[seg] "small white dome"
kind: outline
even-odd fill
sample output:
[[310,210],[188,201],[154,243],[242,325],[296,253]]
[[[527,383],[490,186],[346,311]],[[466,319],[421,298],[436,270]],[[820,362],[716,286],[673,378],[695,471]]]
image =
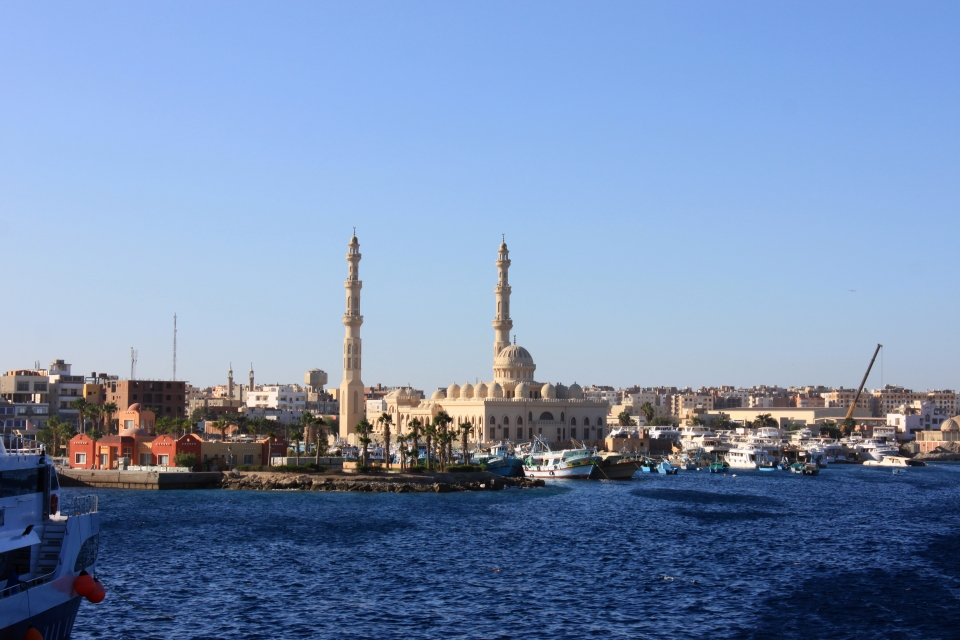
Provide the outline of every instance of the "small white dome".
[[432,395],[431,396],[431,400],[440,400],[445,399],[445,395],[443,391],[438,389],[438,390],[434,391]]
[[466,383],[461,389],[460,392],[461,398],[472,398],[474,394],[474,388],[470,383]]
[[522,382],[516,386],[515,391],[515,398],[530,398],[530,387],[524,382]]
[[499,383],[493,382],[490,388],[490,397],[495,398],[503,398],[503,389]]
[[573,383],[568,389],[568,399],[583,399],[583,391],[581,387],[577,383]]
[[941,431],[960,431],[960,423],[958,423],[958,417],[950,418],[943,422],[941,426]]
[[447,392],[447,398],[456,399],[460,397],[460,393],[461,389],[455,382],[448,387]]
[[541,387],[541,397],[544,399],[556,399],[556,389],[552,384],[548,382]]
[[488,397],[488,388],[486,384],[480,381],[474,390],[474,396],[477,398],[484,398]]

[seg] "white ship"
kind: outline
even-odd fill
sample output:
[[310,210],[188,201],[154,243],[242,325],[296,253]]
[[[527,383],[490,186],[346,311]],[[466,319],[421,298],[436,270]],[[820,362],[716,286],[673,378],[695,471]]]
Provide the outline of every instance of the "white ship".
[[69,500],[61,500],[59,483],[51,459],[46,456],[41,445],[14,435],[0,434],[0,638],[41,637],[45,640],[69,639],[83,596],[92,602],[102,602],[106,589],[95,579],[99,532],[99,519],[96,496],[74,496]]
[[724,455],[724,459],[731,469],[771,469],[775,467],[776,463],[776,457],[762,448],[741,443],[734,446]]
[[888,457],[892,456],[896,457],[900,456],[899,448],[880,440],[873,439],[869,439],[862,442],[858,448],[864,459],[865,460],[881,461],[884,457]]
[[523,470],[526,477],[549,479],[588,479],[601,458],[593,450],[584,448],[551,451],[549,446],[544,440],[537,438],[534,442],[530,452],[525,457],[523,463]]

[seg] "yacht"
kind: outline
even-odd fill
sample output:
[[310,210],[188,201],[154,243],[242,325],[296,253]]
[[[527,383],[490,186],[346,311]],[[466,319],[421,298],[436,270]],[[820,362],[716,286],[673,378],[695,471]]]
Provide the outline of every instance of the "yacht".
[[900,456],[899,448],[881,440],[873,439],[868,439],[859,444],[859,450],[866,461],[870,460],[880,462],[883,458],[892,456],[896,457]]
[[678,440],[680,436],[681,432],[672,426],[662,426],[654,426],[650,428],[648,432],[650,439],[661,439]]
[[96,604],[105,598],[105,587],[95,579],[99,536],[99,518],[96,495],[84,496],[77,495],[62,499],[56,472],[42,445],[13,434],[0,434],[0,576],[0,638],[42,637],[46,640],[69,639],[83,597]]
[[775,468],[777,458],[762,448],[742,443],[733,446],[725,455],[724,459],[731,469],[771,469]]
[[590,477],[600,458],[594,450],[585,448],[567,449],[556,451],[552,451],[546,441],[538,437],[533,443],[530,451],[523,461],[523,467],[524,475],[528,477],[550,479],[586,479]]
[[865,460],[863,466],[877,466],[901,468],[905,468],[909,466],[926,466],[924,461],[915,460],[899,455],[884,455],[881,460]]

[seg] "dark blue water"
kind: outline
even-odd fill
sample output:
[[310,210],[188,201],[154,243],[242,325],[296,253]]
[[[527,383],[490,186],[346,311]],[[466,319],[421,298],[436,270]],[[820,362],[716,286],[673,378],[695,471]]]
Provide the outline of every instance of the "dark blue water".
[[833,467],[812,478],[786,473],[741,473],[735,478],[688,471],[676,476],[644,476],[633,482],[567,482],[539,490],[444,494],[385,494],[209,491],[169,492],[101,491],[101,576],[114,590],[100,606],[83,603],[74,638],[807,638],[960,638],[960,465],[941,464],[913,470],[899,478],[882,469]]

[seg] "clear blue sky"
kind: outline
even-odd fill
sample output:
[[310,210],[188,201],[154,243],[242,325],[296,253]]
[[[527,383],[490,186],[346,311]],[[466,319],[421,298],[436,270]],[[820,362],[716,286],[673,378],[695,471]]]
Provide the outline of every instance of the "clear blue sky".
[[918,387],[960,387],[958,212],[960,201],[960,6],[955,2],[867,2],[406,2],[2,3],[0,12],[0,260],[4,275],[0,369],[65,358],[83,371],[129,372],[129,347],[139,348],[141,377],[170,376],[172,315],[179,314],[179,377],[201,385],[224,382],[229,361],[241,379],[253,360],[259,381],[300,381],[304,370],[319,366],[340,384],[346,243],[355,224],[362,245],[364,381],[426,388],[491,377],[496,246],[504,232],[511,249],[515,333],[536,359],[538,380],[606,384],[857,384],[877,341],[886,344],[882,381]]

